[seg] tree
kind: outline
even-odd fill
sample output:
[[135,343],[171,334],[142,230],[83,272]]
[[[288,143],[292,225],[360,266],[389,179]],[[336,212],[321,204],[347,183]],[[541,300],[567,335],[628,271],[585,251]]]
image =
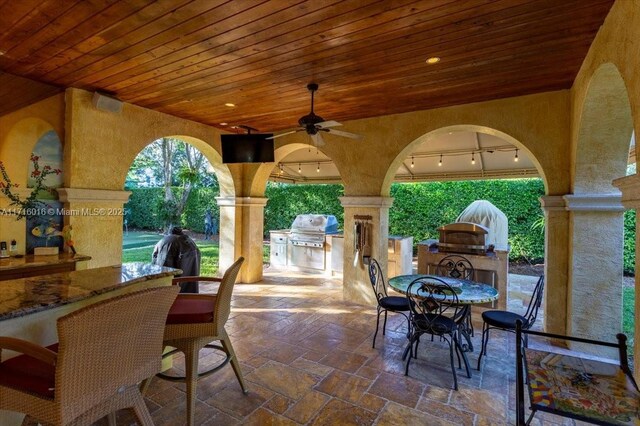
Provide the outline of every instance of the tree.
[[194,187],[204,184],[209,187],[218,185],[209,163],[201,152],[194,147],[180,140],[173,138],[160,138],[144,148],[134,161],[127,177],[127,187],[164,187],[164,196],[156,208],[166,230],[175,225],[179,225],[190,194]]

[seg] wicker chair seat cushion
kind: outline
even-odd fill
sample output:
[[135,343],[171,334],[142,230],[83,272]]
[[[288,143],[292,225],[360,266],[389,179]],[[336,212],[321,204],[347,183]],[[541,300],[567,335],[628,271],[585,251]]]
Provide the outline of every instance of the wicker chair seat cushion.
[[386,309],[396,311],[409,311],[410,308],[408,300],[406,297],[390,296],[380,298],[379,302],[380,306]]
[[526,318],[521,315],[507,311],[493,310],[491,311],[486,311],[482,313],[483,320],[491,326],[500,328],[505,329],[511,329],[515,330],[516,326],[516,321],[519,320],[524,324],[528,324]]
[[166,323],[169,324],[182,324],[205,323],[212,322],[214,317],[215,297],[210,297],[206,299],[194,299],[178,296],[169,311]]
[[[23,354],[0,363],[0,385],[14,389],[38,395],[48,399],[54,399],[55,379],[55,366],[43,362],[28,355]],[[54,352],[58,352],[58,343],[46,347]]]

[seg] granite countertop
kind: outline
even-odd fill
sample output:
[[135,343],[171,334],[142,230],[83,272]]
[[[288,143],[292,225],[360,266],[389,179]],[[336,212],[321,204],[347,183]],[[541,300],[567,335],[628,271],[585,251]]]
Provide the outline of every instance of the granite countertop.
[[66,253],[61,253],[57,255],[48,255],[42,256],[26,255],[20,258],[14,257],[0,259],[0,271],[7,271],[16,269],[20,269],[67,263],[72,263],[82,261],[88,261],[92,257],[78,254],[74,255]]
[[127,264],[33,277],[16,279],[0,282],[0,321],[35,313],[78,301],[129,285],[163,277],[173,276],[183,272],[178,269],[158,266],[146,263],[131,263]]

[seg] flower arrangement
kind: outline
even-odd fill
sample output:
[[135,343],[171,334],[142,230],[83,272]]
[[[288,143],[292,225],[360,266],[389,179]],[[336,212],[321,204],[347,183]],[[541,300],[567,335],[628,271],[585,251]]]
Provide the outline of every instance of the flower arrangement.
[[11,201],[9,206],[17,206],[20,208],[13,212],[17,216],[17,220],[28,216],[29,210],[45,204],[37,199],[38,195],[41,191],[46,191],[56,196],[56,190],[45,184],[46,177],[53,174],[59,175],[63,171],[59,169],[55,169],[48,165],[40,166],[39,161],[41,157],[31,154],[30,160],[33,166],[33,170],[31,176],[34,180],[34,184],[33,189],[29,196],[24,199],[12,192],[12,188],[18,188],[19,184],[12,183],[9,177],[3,162],[0,161],[0,174],[2,178],[0,182],[0,191]]

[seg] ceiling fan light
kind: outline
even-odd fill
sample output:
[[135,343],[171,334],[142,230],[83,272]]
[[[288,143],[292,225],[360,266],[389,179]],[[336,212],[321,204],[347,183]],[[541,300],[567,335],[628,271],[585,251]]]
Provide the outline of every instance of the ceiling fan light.
[[225,106],[232,108],[237,106],[233,103],[228,102],[230,103],[225,103]]
[[436,56],[427,58],[426,63],[432,65],[437,63],[440,62],[441,58],[439,57],[434,57]]

